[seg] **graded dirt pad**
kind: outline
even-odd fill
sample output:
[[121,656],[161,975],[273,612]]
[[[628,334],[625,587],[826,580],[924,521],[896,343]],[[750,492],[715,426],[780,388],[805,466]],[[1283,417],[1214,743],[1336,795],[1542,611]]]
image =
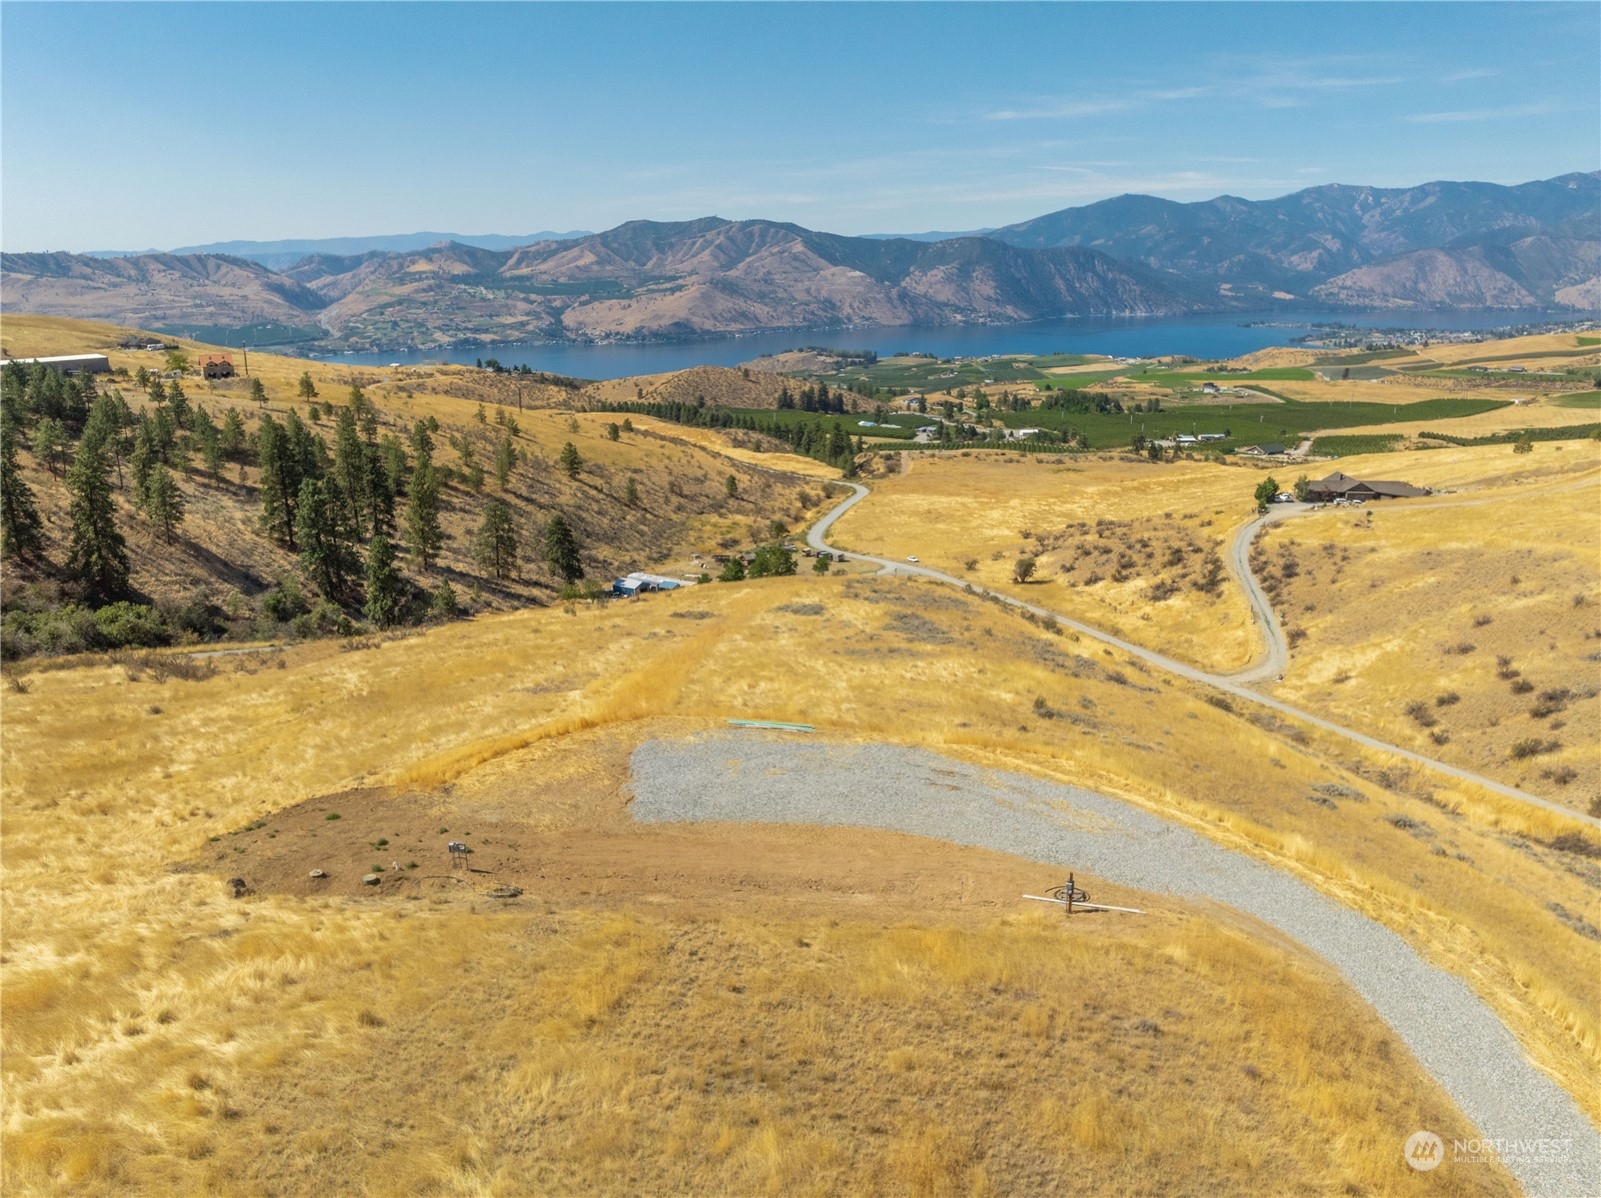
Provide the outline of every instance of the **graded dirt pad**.
[[[888,832],[780,828],[749,824],[660,826],[639,824],[628,815],[630,737],[614,729],[560,738],[515,755],[442,792],[353,790],[310,799],[211,840],[201,854],[178,868],[242,878],[252,892],[381,901],[424,896],[481,903],[507,887],[521,891],[517,908],[569,907],[628,912],[650,909],[700,910],[709,902],[754,916],[954,920],[967,925],[1019,910],[1023,891],[1056,884],[1050,871],[1009,856]],[[452,840],[470,847],[465,861],[453,867],[447,846]],[[1131,892],[1102,887],[1111,902],[1123,902]]]

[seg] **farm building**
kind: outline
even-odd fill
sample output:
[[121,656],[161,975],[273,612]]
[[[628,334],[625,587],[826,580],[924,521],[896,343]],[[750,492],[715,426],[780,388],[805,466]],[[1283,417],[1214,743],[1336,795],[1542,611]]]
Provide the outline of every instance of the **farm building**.
[[219,379],[235,377],[235,369],[230,356],[222,354],[206,354],[201,357],[200,364],[203,376],[207,379]]
[[1286,448],[1283,444],[1275,443],[1265,443],[1242,447],[1238,452],[1243,455],[1256,456],[1278,456],[1286,453]]
[[667,591],[689,586],[697,585],[694,580],[682,579],[643,572],[633,572],[622,578],[615,579],[611,587],[611,594],[616,597],[633,597],[653,591]]
[[1388,498],[1422,497],[1430,493],[1426,490],[1400,481],[1363,481],[1337,471],[1328,477],[1308,483],[1309,497],[1315,501],[1324,502],[1338,499],[1361,500]]
[[41,364],[61,374],[92,374],[109,373],[111,368],[107,356],[98,354],[82,354],[0,360],[0,368],[13,362],[23,366]]

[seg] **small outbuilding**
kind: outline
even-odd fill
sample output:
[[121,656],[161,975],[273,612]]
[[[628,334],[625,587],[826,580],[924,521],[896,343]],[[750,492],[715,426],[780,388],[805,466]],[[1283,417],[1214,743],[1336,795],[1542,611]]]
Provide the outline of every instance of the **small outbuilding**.
[[230,356],[223,354],[206,354],[201,356],[200,363],[202,374],[205,379],[222,379],[235,377],[235,369]]
[[612,596],[629,598],[655,591],[668,591],[695,585],[696,580],[675,578],[644,572],[633,572],[622,578],[615,579],[611,587]]
[[1286,453],[1286,446],[1278,443],[1263,443],[1242,447],[1238,452],[1243,455],[1264,457],[1271,456],[1279,456]]
[[0,369],[13,362],[24,367],[31,365],[38,364],[65,375],[110,373],[111,368],[109,360],[105,355],[95,354],[81,354],[0,360]]

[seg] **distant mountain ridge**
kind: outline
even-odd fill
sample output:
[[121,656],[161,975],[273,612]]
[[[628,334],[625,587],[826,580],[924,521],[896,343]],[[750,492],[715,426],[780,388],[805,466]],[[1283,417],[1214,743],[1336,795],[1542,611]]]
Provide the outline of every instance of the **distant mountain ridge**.
[[351,256],[374,252],[407,253],[450,241],[488,249],[504,249],[546,240],[568,240],[590,235],[588,230],[562,232],[544,231],[523,235],[484,234],[473,235],[439,232],[422,232],[407,234],[262,241],[239,240],[178,247],[170,251],[91,251],[86,257],[123,258],[165,252],[176,254],[215,254],[243,258],[260,263],[273,270],[281,270],[310,255],[317,254]]
[[[1510,187],[1484,183],[1431,182],[1414,188],[1384,189],[1334,184],[1311,188],[1272,200],[1250,201],[1228,195],[1188,204],[1132,194],[1064,210],[994,230],[988,236],[1022,248],[1082,246],[1226,290],[1238,297],[1266,300],[1278,295],[1338,302],[1337,295],[1385,295],[1383,306],[1485,306],[1469,296],[1456,303],[1428,298],[1442,288],[1427,284],[1392,295],[1382,292],[1377,280],[1410,274],[1422,279],[1446,270],[1482,276],[1474,295],[1500,293],[1509,301],[1523,293],[1518,306],[1562,303],[1543,276],[1491,278],[1470,266],[1476,250],[1518,237],[1548,236],[1558,248],[1588,259],[1587,243],[1601,242],[1601,172],[1571,174]],[[1402,270],[1371,273],[1335,284],[1344,274],[1422,251],[1438,251]]]
[[[973,236],[847,237],[769,220],[632,221],[600,233],[487,246],[450,238],[396,251],[358,237],[299,243],[218,243],[259,250],[257,257],[213,252],[102,257],[62,254],[0,254],[0,300],[6,308],[162,328],[282,325],[329,348],[400,348],[542,339],[668,338],[823,326],[1021,322],[1070,316],[1157,315],[1284,306],[1428,308],[1471,307],[1596,309],[1601,300],[1601,172],[1518,185],[1439,182],[1401,190],[1328,185],[1263,202],[1227,196],[1188,205],[1146,196],[1122,196]],[[258,260],[272,244],[317,247],[276,267]]]

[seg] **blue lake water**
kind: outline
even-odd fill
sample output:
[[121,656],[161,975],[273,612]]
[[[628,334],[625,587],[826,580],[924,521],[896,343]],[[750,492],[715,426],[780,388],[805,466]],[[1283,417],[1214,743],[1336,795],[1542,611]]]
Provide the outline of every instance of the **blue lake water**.
[[[1097,353],[1123,357],[1180,354],[1209,359],[1233,357],[1272,345],[1283,345],[1312,324],[1339,323],[1370,328],[1399,327],[1450,330],[1488,329],[1540,319],[1532,313],[1490,312],[1401,313],[1392,311],[1287,313],[1280,311],[1172,317],[1072,318],[1012,325],[907,326],[804,330],[706,338],[666,343],[531,343],[439,350],[330,355],[329,361],[371,366],[441,362],[469,364],[491,356],[507,367],[527,364],[530,369],[588,379],[604,379],[665,372],[701,365],[733,366],[756,357],[808,345],[877,351],[882,358],[903,350],[931,353],[941,357],[972,357],[996,354]],[[1271,327],[1252,325],[1261,321],[1273,322]]]

